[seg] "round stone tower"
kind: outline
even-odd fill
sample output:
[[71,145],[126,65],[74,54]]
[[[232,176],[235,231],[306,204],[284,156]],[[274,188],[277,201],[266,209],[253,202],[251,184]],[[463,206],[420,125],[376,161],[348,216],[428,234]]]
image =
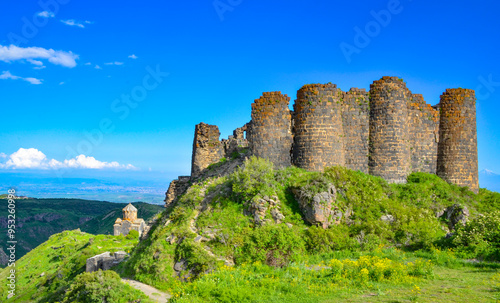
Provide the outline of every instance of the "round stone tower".
[[133,222],[137,220],[137,210],[130,202],[123,210],[123,220],[127,220]]
[[409,139],[409,122],[407,105],[412,95],[402,80],[396,77],[384,77],[370,85],[370,114],[369,171],[371,175],[378,176],[383,178],[390,183],[405,183],[408,175],[411,171],[411,157]]
[[294,135],[293,162],[296,166],[312,171],[322,171],[326,166],[345,165],[345,154],[343,140],[342,107],[343,92],[334,85],[330,84],[312,84],[303,86],[297,93],[297,99],[294,105]]
[[462,186],[468,186],[473,192],[477,193],[479,188],[478,179],[478,162],[477,143],[475,91],[470,89],[448,89],[441,95],[440,106],[440,125],[438,149],[437,170],[437,175],[448,182]]
[[247,135],[252,154],[258,157],[264,158],[269,160],[278,168],[286,167],[291,165],[291,151],[293,140],[291,130],[291,113],[288,107],[291,98],[278,92],[264,92],[262,96],[253,103],[251,115],[252,119],[250,127],[247,132]]

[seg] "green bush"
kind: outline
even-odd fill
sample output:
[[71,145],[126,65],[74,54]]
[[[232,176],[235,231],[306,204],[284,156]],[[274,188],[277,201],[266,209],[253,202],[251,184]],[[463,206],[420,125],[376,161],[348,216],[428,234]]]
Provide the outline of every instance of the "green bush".
[[253,229],[247,229],[245,233],[246,235],[242,248],[236,256],[236,260],[238,264],[259,261],[274,267],[282,267],[287,265],[294,257],[299,255],[304,252],[304,241],[294,230],[282,224],[278,225],[267,225]]
[[320,253],[326,253],[338,250],[355,250],[359,249],[359,244],[355,239],[349,236],[349,227],[345,225],[338,225],[325,229],[316,226],[312,226],[305,231],[305,244],[308,252],[313,254]]
[[134,289],[129,286],[122,283],[118,274],[112,271],[100,271],[89,273],[83,273],[77,276],[67,292],[63,302],[73,302],[92,303],[111,302],[122,303],[129,302],[137,302],[138,299],[148,299],[145,295],[139,291]]
[[139,232],[135,230],[131,230],[126,237],[128,239],[137,239],[139,236]]
[[248,201],[256,195],[258,194],[265,195],[270,195],[274,194],[277,183],[274,176],[273,164],[268,160],[253,156],[245,162],[243,167],[238,167],[230,177],[233,192],[244,202]]
[[461,256],[468,258],[477,258],[500,261],[500,211],[496,211],[486,215],[482,215],[470,221],[464,226],[459,226],[452,240],[453,245],[455,245],[457,253]]

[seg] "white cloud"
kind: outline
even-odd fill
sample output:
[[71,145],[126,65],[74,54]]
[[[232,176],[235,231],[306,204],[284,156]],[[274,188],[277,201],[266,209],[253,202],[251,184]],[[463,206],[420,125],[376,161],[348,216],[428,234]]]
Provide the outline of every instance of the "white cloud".
[[92,65],[91,62],[88,62],[83,65]]
[[103,63],[106,65],[122,65],[125,63],[116,61],[115,62],[111,62]]
[[36,149],[31,148],[29,149],[20,148],[20,149],[9,156],[7,162],[3,165],[7,168],[39,168],[44,165],[47,160],[45,155],[41,152]]
[[65,82],[60,82],[59,85],[61,85],[65,84]]
[[44,59],[48,60],[51,64],[59,65],[72,68],[76,66],[76,60],[79,56],[71,52],[61,51],[56,51],[52,49],[47,49],[39,47],[26,47],[26,48],[15,46],[16,45],[4,46],[0,45],[0,61],[9,62],[20,60],[26,60],[31,63],[39,66],[39,60],[33,60],[36,59]]
[[4,153],[0,153],[0,158],[6,158],[7,156],[8,155]]
[[85,28],[85,26],[81,23],[80,22],[73,19],[69,19],[67,20],[59,20],[63,23],[69,26],[77,26],[75,27]]
[[55,14],[52,12],[47,11],[44,11],[40,12],[36,15],[38,16],[46,18],[51,18],[55,17]]
[[128,58],[135,59],[139,58],[134,54],[131,55],[129,55]]
[[89,24],[94,24],[94,22],[86,20],[85,22],[84,20],[84,23]]
[[35,85],[42,84],[43,79],[39,79],[31,77],[26,77],[26,78],[18,76],[12,75],[9,71],[5,71],[1,74],[0,75],[0,79],[5,80],[5,79],[18,80],[23,80]]
[[39,66],[43,66],[43,62],[38,60],[31,59],[27,59],[28,62],[35,65]]
[[37,149],[33,148],[26,149],[21,148],[9,156],[2,153],[0,157],[9,159],[3,164],[0,163],[0,168],[5,169],[63,169],[67,168],[78,169],[136,169],[132,164],[122,165],[115,161],[111,162],[105,162],[95,159],[94,157],[86,156],[82,154],[72,159],[66,160],[62,162],[54,159],[48,159],[45,154]]
[[99,65],[95,65],[95,69],[102,69]]

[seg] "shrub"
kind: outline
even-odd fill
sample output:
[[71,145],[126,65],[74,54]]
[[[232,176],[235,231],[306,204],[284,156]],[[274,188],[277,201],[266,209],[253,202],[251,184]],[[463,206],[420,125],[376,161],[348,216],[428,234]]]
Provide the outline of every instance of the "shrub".
[[137,239],[139,236],[139,232],[135,230],[131,230],[126,237],[128,239]]
[[65,297],[63,302],[83,302],[88,303],[115,302],[119,303],[124,302],[131,302],[138,299],[146,299],[145,295],[129,286],[122,283],[118,274],[112,271],[100,271],[89,273],[83,273],[78,276],[71,285]]
[[327,229],[315,226],[308,228],[305,232],[305,245],[309,253],[326,253],[338,250],[356,250],[359,246],[358,242],[353,238],[349,236],[349,228],[345,225],[336,225],[338,226],[333,226]]
[[470,221],[464,226],[459,226],[453,239],[452,242],[460,256],[468,258],[478,258],[492,260],[500,260],[500,211],[496,211],[486,215],[482,215]]
[[191,272],[196,277],[201,274],[208,272],[215,268],[216,264],[215,258],[211,256],[201,247],[199,243],[196,243],[189,239],[185,239],[183,242],[176,247],[176,261],[187,260],[188,264],[188,268]]
[[245,162],[243,167],[239,167],[230,177],[233,192],[239,196],[242,201],[248,201],[256,195],[261,194],[262,196],[274,194],[275,189],[277,185],[274,177],[273,164],[268,160],[253,156]]
[[274,267],[281,267],[286,266],[295,255],[300,255],[300,253],[304,251],[304,242],[300,236],[290,228],[285,225],[267,225],[251,230],[247,229],[247,234],[242,248],[238,254],[236,259],[238,263],[251,262],[259,261]]

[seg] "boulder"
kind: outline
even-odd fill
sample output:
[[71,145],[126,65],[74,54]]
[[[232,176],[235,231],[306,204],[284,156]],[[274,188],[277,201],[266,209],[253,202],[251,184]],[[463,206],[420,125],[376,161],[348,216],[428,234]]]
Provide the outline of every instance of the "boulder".
[[270,221],[269,219],[265,219],[268,210],[270,210],[270,214],[274,221],[279,224],[286,218],[280,211],[280,199],[274,195],[270,197],[268,196],[260,197],[262,196],[255,196],[249,204],[248,211],[253,218],[256,225],[263,225]]
[[298,202],[304,217],[305,221],[313,225],[318,225],[326,229],[333,224],[339,224],[342,217],[342,213],[335,204],[337,193],[335,186],[332,184],[328,184],[326,191],[312,194],[309,189],[305,187],[292,189],[293,194]]
[[456,225],[459,224],[465,225],[465,224],[468,220],[468,218],[470,214],[468,208],[459,204],[455,204],[453,205],[448,207],[441,212],[438,213],[438,217],[439,217],[446,220],[448,224],[449,229],[451,230],[455,230]]

